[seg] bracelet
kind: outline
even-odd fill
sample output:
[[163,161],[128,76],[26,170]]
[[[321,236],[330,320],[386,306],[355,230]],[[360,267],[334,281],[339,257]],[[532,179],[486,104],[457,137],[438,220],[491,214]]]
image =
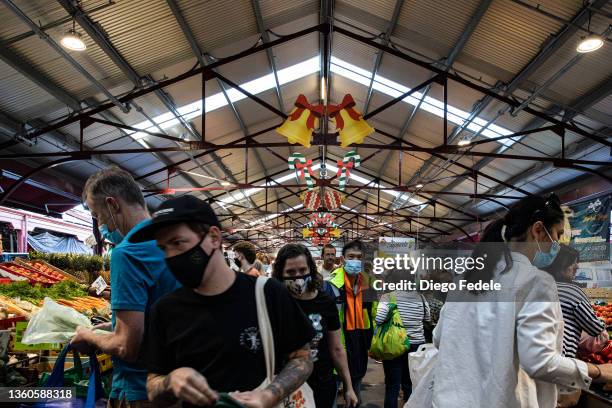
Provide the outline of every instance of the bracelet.
[[597,376],[591,378],[594,380],[597,379],[601,376],[601,371],[599,367],[597,367],[599,366],[594,364],[594,366],[597,370],[598,371]]

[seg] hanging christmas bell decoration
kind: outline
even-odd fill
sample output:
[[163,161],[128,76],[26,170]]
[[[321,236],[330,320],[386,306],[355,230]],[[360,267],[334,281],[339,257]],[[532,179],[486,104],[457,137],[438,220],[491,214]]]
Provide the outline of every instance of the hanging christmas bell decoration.
[[313,131],[318,125],[318,119],[324,114],[324,108],[320,105],[310,105],[305,96],[300,94],[295,103],[295,107],[291,112],[285,121],[276,131],[287,138],[289,142],[293,144],[297,143],[307,147],[311,146],[311,139]]
[[351,95],[347,93],[340,105],[331,105],[329,109],[329,114],[331,119],[335,124],[336,128],[339,132],[340,144],[341,147],[346,147],[354,143],[358,144],[362,143],[365,137],[376,131],[365,121],[360,113],[354,108],[356,104]]
[[306,225],[316,226],[335,227],[338,225],[334,221],[335,217],[330,213],[322,212],[317,212],[319,213],[312,213],[309,218],[310,222]]
[[324,189],[323,195],[324,199],[324,203],[321,203],[321,195],[319,191],[310,191],[303,193],[300,197],[306,209],[316,210],[321,207],[324,207],[330,210],[336,209],[340,207],[345,197],[344,195],[337,191]]
[[308,190],[314,190],[314,183],[313,179],[314,175],[312,168],[312,160],[310,159],[307,160],[303,154],[299,153],[294,153],[288,157],[288,165],[290,170],[294,170],[296,175],[296,179],[298,183],[302,180],[305,180],[307,185]]
[[302,230],[302,234],[304,238],[309,238],[314,236],[316,234],[310,229],[312,228],[303,228]]
[[312,239],[312,244],[316,246],[322,246],[328,244],[330,241],[330,237],[328,236],[324,236],[322,237],[318,236],[314,236]]
[[344,191],[347,183],[350,178],[350,170],[354,168],[359,167],[361,161],[360,156],[355,151],[351,151],[346,153],[342,160],[338,160],[337,163],[338,170],[337,175],[339,178],[339,190]]
[[338,228],[333,228],[329,230],[329,234],[331,237],[338,238],[340,237],[342,233],[340,229]]

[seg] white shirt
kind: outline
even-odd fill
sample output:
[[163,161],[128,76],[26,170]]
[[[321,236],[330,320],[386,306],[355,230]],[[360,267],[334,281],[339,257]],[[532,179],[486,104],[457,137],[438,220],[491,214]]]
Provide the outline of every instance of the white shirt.
[[[439,350],[438,358],[433,377],[433,406],[443,408],[485,407],[490,408],[555,408],[557,401],[557,385],[587,389],[591,381],[586,363],[562,356],[563,320],[554,279],[548,274],[535,268],[523,254],[512,252],[513,268],[504,274],[496,273],[495,280],[508,290],[504,295],[494,291],[470,297],[480,301],[458,302],[447,302],[441,312],[440,319],[434,333],[434,343]],[[513,297],[515,301],[500,301],[501,297],[509,295]]]
[[324,280],[329,280],[331,274],[336,268],[334,267],[330,270],[325,269],[323,265],[321,265],[319,272],[323,277]]

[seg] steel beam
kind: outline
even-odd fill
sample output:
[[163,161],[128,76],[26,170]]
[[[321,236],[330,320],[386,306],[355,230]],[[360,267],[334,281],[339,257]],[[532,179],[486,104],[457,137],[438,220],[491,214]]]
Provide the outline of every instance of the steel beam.
[[[385,46],[389,45],[390,38],[398,22],[404,2],[404,0],[396,0],[394,10],[385,32],[382,36],[381,41]],[[364,102],[363,114],[366,115],[369,111],[370,104],[373,92],[373,85],[383,57],[384,51],[380,50],[377,53],[369,84],[365,104]]]
[[[261,45],[229,57],[203,68],[197,68],[174,78],[158,82],[153,85],[120,98],[119,101],[125,102],[199,74],[209,72],[204,76],[207,80],[213,78],[212,68],[228,63],[279,44],[319,30],[326,31],[331,27],[327,24],[323,24],[284,37],[266,44]],[[511,106],[518,106],[519,103],[492,90],[476,84],[458,75],[446,72],[432,65],[407,55],[390,47],[385,47],[369,39],[339,27],[335,27],[334,31],[355,39],[373,47],[382,49],[386,52],[407,61],[427,69],[435,73],[445,75],[447,78],[499,100]],[[612,142],[609,142],[578,127],[558,120],[531,108],[525,108],[524,111],[534,116],[543,118],[568,130],[597,141],[605,145],[612,146]],[[98,107],[75,115],[70,118],[59,121],[49,128],[42,129],[29,133],[26,137],[34,137],[43,132],[59,128],[78,121],[88,116],[95,114],[112,106],[108,104],[104,104]],[[281,116],[285,117],[284,112]]]
[[[215,62],[205,67],[195,68],[187,72],[170,79],[159,81],[154,84],[146,86],[139,90],[132,92],[128,95],[118,98],[120,102],[124,103],[143,96],[155,91],[166,87],[192,77],[204,74],[206,80],[213,78],[213,69],[238,60],[247,56],[252,55],[265,49],[285,43],[325,28],[319,25],[291,34],[284,36],[281,38],[249,49]],[[76,114],[68,118],[55,122],[54,124],[27,134],[26,138],[33,138],[49,131],[58,129],[113,107],[113,103],[104,103],[94,108],[83,110]]]
[[[512,93],[520,84],[520,83],[541,66],[553,53],[556,49],[560,47],[572,36],[575,31],[574,27],[567,25],[556,35],[550,38],[539,53],[521,70],[505,88],[505,92]],[[450,137],[451,141],[456,139],[460,134],[488,105],[494,98],[487,94],[483,99],[476,104],[467,121],[461,126],[455,128]],[[579,26],[584,23],[588,13],[585,7],[571,21]],[[425,174],[431,164],[435,159],[431,158],[414,174],[420,177]],[[602,8],[606,1],[600,0],[594,4],[594,7]],[[414,175],[410,182],[416,181]],[[498,113],[497,119],[500,115]]]
[[[575,101],[571,106],[581,108],[579,109],[572,109],[564,115],[565,120],[570,120],[575,116],[577,111],[591,106],[596,104],[608,95],[612,93],[612,75],[602,83],[594,87],[592,91]],[[545,119],[536,118],[524,127],[522,131],[534,129],[537,129],[546,124]],[[494,160],[494,157],[488,157],[478,162],[474,165],[474,169],[478,171]],[[540,163],[550,163],[553,167],[555,164],[555,160],[566,160],[562,151],[558,155]],[[452,190],[462,182],[462,179],[457,179],[441,190],[443,191]],[[561,108],[555,107],[550,113],[554,115],[561,113]],[[509,181],[505,187],[512,187],[513,181]],[[593,144],[596,143],[588,139]],[[572,164],[570,163],[562,163],[565,164]]]
[[[468,23],[464,29],[460,37],[457,41],[448,55],[442,63],[441,61],[441,66],[447,71],[451,68],[455,60],[465,46],[492,2],[492,0],[482,0],[475,12],[471,17]],[[399,138],[403,139],[408,133],[411,125],[415,117],[431,88],[430,84],[424,91],[422,96],[418,103],[402,126],[399,134]],[[379,174],[382,175],[386,169],[391,158],[392,152],[389,152],[380,170]],[[414,181],[412,177],[409,182]]]
[[[525,67],[522,68],[507,85],[502,88],[505,93],[510,94],[516,90],[522,82],[540,67],[553,55],[556,50],[560,48],[573,36],[576,31],[576,26],[582,26],[589,16],[588,6],[585,6],[576,14],[570,23],[566,25],[557,33],[553,36],[549,37],[540,50]],[[479,101],[475,105],[467,120],[460,126],[455,127],[450,136],[451,141],[459,137],[462,132],[467,128],[480,113],[484,111],[495,98],[491,95],[487,94]],[[488,126],[496,120],[512,107],[516,108],[520,107],[504,101],[509,105],[505,110],[501,110],[487,125]],[[602,8],[607,2],[607,0],[596,0],[592,6],[597,9]],[[427,169],[416,172],[421,176]],[[522,110],[527,106],[521,106]],[[529,113],[533,112],[531,109]]]
[[[285,112],[283,99],[280,85],[278,77],[278,72],[276,66],[275,57],[272,48],[266,49],[266,53],[271,70],[275,79],[275,88],[277,100],[279,108],[282,112]],[[258,31],[261,33],[262,39],[264,44],[270,42],[270,38],[265,26],[259,3],[259,0],[253,0],[251,1],[257,24]]]
[[0,59],[34,83],[59,101],[73,110],[77,111],[81,109],[80,101],[74,96],[60,88],[56,83],[30,64],[23,60],[15,53],[11,50],[7,44],[0,44]]
[[[109,155],[146,153],[150,151],[161,152],[178,152],[208,150],[208,154],[212,151],[230,149],[244,149],[286,147],[292,145],[287,142],[270,142],[262,143],[247,140],[243,143],[234,142],[218,145],[210,143],[199,145],[168,147],[154,147],[150,149],[114,149],[93,151],[90,153]],[[590,160],[568,159],[549,157],[541,157],[482,152],[469,152],[469,156],[497,159],[503,159],[527,161],[536,161],[551,162],[558,166],[570,167],[574,165],[607,166],[608,162]],[[383,150],[395,150],[407,152],[422,152],[447,159],[442,155],[455,154],[460,150],[452,146],[443,146],[431,148],[422,147],[406,142],[407,146],[391,145],[382,146],[377,144],[363,143],[360,147]],[[41,153],[6,154],[0,155],[0,159],[15,159],[45,157],[81,156],[82,151],[77,151]],[[484,176],[497,182],[502,182],[490,176],[472,169],[472,173]],[[470,168],[458,162],[446,159],[468,171]]]
[[120,101],[96,79],[75,60],[70,55],[63,47],[58,44],[19,8],[10,0],[0,0],[17,17],[39,35],[39,37],[45,41],[84,77],[91,83],[115,105],[125,113],[129,112],[129,107]]

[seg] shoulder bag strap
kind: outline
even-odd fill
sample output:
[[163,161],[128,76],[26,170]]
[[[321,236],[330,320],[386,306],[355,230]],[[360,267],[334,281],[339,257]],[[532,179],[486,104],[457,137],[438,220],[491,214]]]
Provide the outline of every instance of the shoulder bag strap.
[[266,302],[264,288],[266,283],[269,278],[264,276],[259,276],[256,281],[256,304],[259,330],[265,355],[267,378],[270,382],[273,380],[275,367],[275,362],[274,339]]
[[419,293],[420,296],[422,301],[423,313],[423,319],[421,320],[425,321],[426,315],[426,308],[424,295],[421,293]]

